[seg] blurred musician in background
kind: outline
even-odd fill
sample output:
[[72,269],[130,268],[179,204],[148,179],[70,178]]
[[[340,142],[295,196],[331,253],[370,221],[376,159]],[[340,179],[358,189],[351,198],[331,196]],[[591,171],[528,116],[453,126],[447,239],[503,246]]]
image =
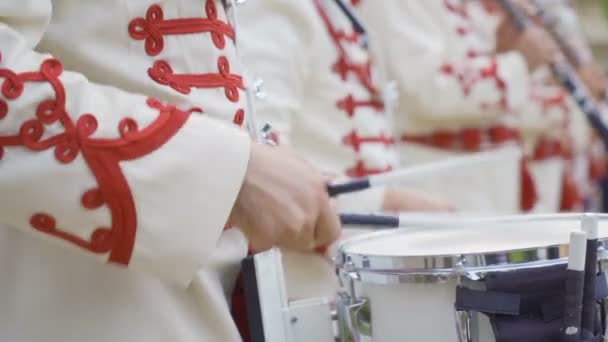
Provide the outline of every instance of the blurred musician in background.
[[[412,164],[460,153],[471,153],[492,148],[498,153],[507,143],[520,144],[524,153],[521,176],[520,207],[522,211],[553,212],[563,207],[563,196],[576,207],[579,202],[576,188],[572,188],[565,162],[566,158],[564,134],[574,106],[562,90],[539,79],[533,74],[550,62],[558,50],[558,46],[544,29],[537,26],[523,34],[505,33],[508,27],[492,0],[481,3],[456,0],[406,1],[388,0],[381,5],[365,0],[358,3],[359,14],[369,23],[369,29],[381,46],[380,58],[385,59],[390,77],[397,79],[401,91],[400,106],[395,116],[403,162]],[[507,188],[496,175],[488,173],[493,185],[488,191],[504,195],[517,190]],[[512,42],[507,49],[498,45],[505,40]]]
[[[571,0],[529,0],[538,14],[543,19],[543,23],[556,39],[565,55],[578,73],[604,114],[604,118],[608,118],[608,79],[605,71],[595,59],[590,46],[583,32],[580,20]],[[606,165],[605,148],[600,140],[586,123],[586,119],[581,111],[577,111],[577,117],[572,119],[582,123],[573,127],[571,133],[574,138],[573,154],[577,156],[576,181],[583,194],[586,201],[586,210],[606,210],[606,202],[604,208],[600,208],[599,184],[604,183],[603,193],[607,191],[605,178],[606,174]]]
[[[385,92],[384,82],[369,54],[367,47],[367,37],[364,32],[357,32],[356,25],[334,0],[312,0],[294,1],[264,0],[249,2],[240,13],[243,29],[240,41],[246,68],[264,80],[264,89],[269,95],[256,103],[257,114],[261,121],[269,121],[275,130],[279,144],[289,146],[314,165],[340,178],[362,177],[396,170],[399,166],[391,122],[389,97]],[[427,194],[397,186],[387,186],[338,197],[338,209],[361,212],[444,211],[451,209],[451,205],[442,199]],[[325,296],[334,297],[337,281],[333,267],[321,256],[306,256],[284,253],[289,295],[295,298]]]

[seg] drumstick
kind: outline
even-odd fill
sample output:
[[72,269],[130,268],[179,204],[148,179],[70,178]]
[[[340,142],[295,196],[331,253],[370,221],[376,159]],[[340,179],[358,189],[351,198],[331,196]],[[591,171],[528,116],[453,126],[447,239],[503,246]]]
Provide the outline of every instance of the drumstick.
[[596,304],[595,296],[596,292],[597,262],[598,240],[598,219],[594,216],[586,214],[582,221],[582,229],[586,234],[587,239],[586,246],[585,276],[584,281],[583,306],[581,328],[591,333],[593,333],[595,329],[596,317]]
[[[564,56],[558,56],[560,60],[551,64],[551,68],[555,77],[576,102],[580,109],[586,116],[591,126],[602,140],[606,148],[608,148],[608,128],[603,121],[601,113],[593,101],[586,86],[580,80],[569,64],[565,60]],[[496,0],[511,18],[514,24],[522,33],[534,24],[531,20],[512,0]]]
[[[537,11],[537,16],[540,19],[544,26],[561,48],[564,54],[573,64],[577,68],[581,67],[585,62],[586,60],[566,38],[562,36],[557,27],[556,19],[552,19],[547,16],[542,4],[537,0],[530,1]],[[606,101],[608,93],[608,89],[607,87],[603,93],[602,101]]]
[[[375,230],[397,229],[400,225],[400,220],[399,215],[389,215],[369,214],[347,213],[339,213],[339,219],[342,226],[348,225],[353,226],[371,226]],[[325,245],[314,247],[314,253],[323,255],[326,254],[329,247]]]
[[399,215],[369,214],[341,213],[343,214],[339,214],[340,221],[342,225],[372,226],[376,229],[380,230],[385,229],[392,229],[400,227],[400,220]]
[[485,162],[489,156],[485,154],[483,155],[460,157],[452,157],[447,159],[426,164],[413,166],[389,172],[353,179],[343,183],[331,184],[327,186],[328,193],[332,197],[340,195],[368,189],[370,188],[392,184],[398,184],[409,178],[420,177],[424,176],[438,169],[449,169],[464,162],[468,163]]
[[352,8],[341,0],[334,0],[337,5],[348,18],[351,22],[355,31],[362,36],[366,36],[366,30],[365,26],[362,21],[352,9]]
[[566,292],[564,298],[564,316],[562,338],[562,342],[580,342],[581,307],[582,305],[585,270],[586,244],[586,234],[581,231],[573,231],[570,235],[570,240],[568,262],[568,266],[566,272]]

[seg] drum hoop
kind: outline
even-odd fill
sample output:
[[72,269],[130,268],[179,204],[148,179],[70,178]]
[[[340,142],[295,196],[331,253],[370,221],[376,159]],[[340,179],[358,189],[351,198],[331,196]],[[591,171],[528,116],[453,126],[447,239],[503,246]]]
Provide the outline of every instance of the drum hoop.
[[[394,233],[394,231],[365,234],[347,241],[340,246],[336,261],[337,266],[341,273],[356,273],[358,281],[366,283],[388,284],[409,283],[440,283],[462,276],[475,280],[482,280],[486,273],[492,271],[507,271],[526,268],[544,267],[553,265],[566,263],[568,255],[567,243],[549,246],[470,254],[435,255],[431,256],[389,256],[367,255],[347,252],[348,247],[361,241]],[[581,221],[587,214],[555,214],[551,215],[517,215],[488,218],[477,218],[465,222],[473,223],[500,222],[544,221],[548,219],[566,221]],[[598,259],[603,260],[608,259],[608,237],[600,239]],[[600,220],[608,220],[608,214],[592,214]],[[439,227],[452,227],[452,223],[438,226]]]

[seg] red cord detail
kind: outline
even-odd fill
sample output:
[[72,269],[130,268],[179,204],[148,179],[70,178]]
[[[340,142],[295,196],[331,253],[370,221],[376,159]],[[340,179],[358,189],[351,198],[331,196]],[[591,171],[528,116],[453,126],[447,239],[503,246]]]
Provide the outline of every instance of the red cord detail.
[[145,40],[145,50],[148,55],[155,56],[159,54],[164,48],[164,35],[172,35],[201,33],[209,32],[216,47],[222,50],[225,46],[225,37],[231,38],[234,42],[235,36],[234,31],[230,24],[221,21],[217,19],[217,10],[213,0],[207,0],[205,7],[207,18],[196,18],[164,19],[164,14],[162,8],[156,4],[151,5],[147,10],[145,18],[141,17],[136,18],[131,21],[128,27],[129,35],[136,40]]
[[384,103],[376,99],[365,101],[361,101],[355,100],[351,93],[347,97],[337,102],[337,107],[342,110],[343,110],[347,113],[348,117],[353,118],[354,114],[357,107],[370,107],[379,112],[381,112],[384,108]]
[[456,15],[468,20],[470,17],[465,4],[459,0],[458,3],[453,3],[452,1],[448,0],[444,0],[444,5],[448,11]]
[[244,89],[243,78],[240,76],[230,73],[230,65],[228,59],[224,56],[218,57],[218,69],[219,73],[215,74],[174,74],[170,64],[163,60],[156,61],[148,71],[149,76],[155,81],[160,84],[169,86],[180,93],[187,94],[191,93],[191,88],[214,88],[223,87],[225,91],[226,97],[231,101],[236,103],[239,99],[239,89]]
[[535,205],[538,200],[538,194],[536,189],[536,185],[534,179],[530,170],[529,163],[528,159],[524,157],[520,165],[520,174],[521,180],[520,209],[525,211],[529,211],[533,209]]
[[377,136],[359,136],[356,131],[352,131],[351,133],[343,137],[342,141],[345,144],[353,147],[356,152],[359,152],[362,144],[369,144],[371,143],[382,144],[387,147],[395,144],[395,140],[392,136],[388,136],[383,133]]
[[[25,82],[47,82],[55,92],[55,99],[41,102],[36,111],[36,118],[24,122],[16,135],[0,135],[0,159],[7,146],[19,146],[34,151],[54,150],[55,157],[60,163],[67,164],[74,161],[80,153],[97,181],[97,188],[86,191],[81,198],[81,203],[86,209],[93,210],[105,205],[110,209],[112,219],[110,227],[98,227],[87,240],[57,228],[57,220],[49,213],[39,212],[31,216],[30,223],[33,228],[41,232],[64,240],[96,254],[109,253],[108,261],[125,265],[129,263],[133,250],[137,226],[136,207],[127,181],[120,167],[120,162],[137,159],[152,153],[175,135],[189,117],[188,113],[179,111],[171,106],[163,106],[157,101],[151,100],[147,103],[160,111],[156,121],[140,130],[132,119],[123,119],[118,127],[122,137],[117,139],[91,137],[98,127],[97,119],[91,114],[81,115],[75,123],[66,110],[66,94],[64,86],[59,78],[63,71],[61,63],[54,59],[47,59],[41,65],[39,71],[18,74],[8,69],[0,69],[0,77],[4,78],[1,89],[4,96],[11,101],[22,95]],[[45,127],[54,124],[61,124],[64,131],[43,139]],[[7,113],[9,104],[5,102]]]
[[446,75],[453,76],[458,80],[461,86],[464,96],[469,96],[471,93],[474,86],[482,80],[493,79],[496,87],[501,94],[501,96],[497,104],[492,104],[484,103],[480,106],[485,109],[497,108],[503,110],[508,110],[507,89],[507,84],[498,73],[498,64],[495,58],[491,58],[491,64],[487,67],[476,70],[473,70],[467,67],[457,68],[452,64],[445,64],[440,68],[440,72]]
[[372,79],[371,72],[371,61],[369,61],[365,64],[354,64],[349,62],[347,57],[343,55],[339,57],[338,61],[336,61],[332,67],[332,71],[338,74],[343,81],[346,81],[348,74],[351,73],[355,75],[359,81],[372,95],[376,95],[378,92],[378,90]]
[[379,174],[389,172],[393,169],[391,165],[383,169],[374,169],[366,167],[363,161],[359,160],[354,166],[346,170],[346,175],[350,177],[364,177],[370,175]]
[[245,118],[245,113],[243,109],[238,109],[235,114],[233,118],[233,123],[239,126],[242,126],[243,123]]
[[534,87],[531,95],[532,99],[540,104],[544,113],[554,108],[561,110],[563,114],[567,115],[569,112],[569,108],[567,100],[567,93],[563,90],[560,89],[554,96],[545,97],[534,92]]
[[471,33],[471,29],[466,27],[464,27],[460,26],[456,28],[456,31],[458,35],[463,36],[467,35],[467,34]]

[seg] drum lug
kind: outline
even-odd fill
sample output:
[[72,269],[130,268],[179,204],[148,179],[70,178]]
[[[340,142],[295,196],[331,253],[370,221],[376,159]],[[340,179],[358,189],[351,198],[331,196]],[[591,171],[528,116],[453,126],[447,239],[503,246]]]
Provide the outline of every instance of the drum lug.
[[477,320],[473,313],[468,311],[461,311],[455,310],[455,317],[456,325],[458,340],[460,342],[470,342],[477,341],[477,328],[475,324]]
[[343,290],[338,292],[337,301],[338,329],[338,341],[343,342],[360,342],[361,340],[362,330],[368,330],[364,333],[371,336],[371,319],[367,327],[363,326],[360,317],[362,310],[366,308],[369,310],[369,299],[365,298],[355,298],[347,293],[347,292]]

